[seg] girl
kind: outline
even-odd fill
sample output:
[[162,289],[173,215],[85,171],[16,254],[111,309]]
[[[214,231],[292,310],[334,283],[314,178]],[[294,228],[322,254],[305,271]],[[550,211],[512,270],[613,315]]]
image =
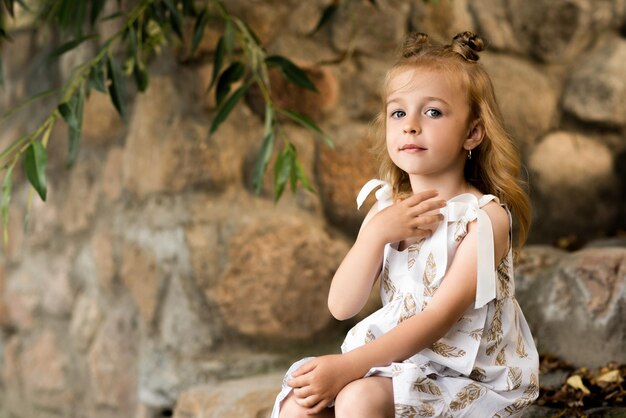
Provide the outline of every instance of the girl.
[[515,299],[512,266],[511,209],[518,219],[520,247],[526,239],[530,218],[529,200],[517,181],[520,163],[512,142],[505,131],[489,77],[477,61],[484,42],[470,31],[456,35],[449,46],[432,46],[425,34],[413,34],[405,43],[402,57],[392,68],[385,79],[383,110],[377,119],[378,135],[376,147],[381,161],[380,179],[368,182],[357,197],[358,206],[378,186],[377,203],[366,216],[354,246],[345,257],[332,280],[328,301],[330,312],[340,321],[354,316],[364,306],[373,283],[380,273],[383,307],[357,324],[348,334],[342,346],[342,354],[301,360],[290,368],[271,417],[290,418],[307,416],[344,418],[439,417],[515,417],[538,396],[538,357],[529,328]]

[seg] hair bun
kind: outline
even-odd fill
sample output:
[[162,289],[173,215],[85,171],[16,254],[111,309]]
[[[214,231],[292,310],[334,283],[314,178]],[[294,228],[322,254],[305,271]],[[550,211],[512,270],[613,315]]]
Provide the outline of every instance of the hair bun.
[[479,57],[478,53],[482,51],[484,44],[482,38],[470,31],[466,31],[455,35],[452,42],[452,50],[460,54],[468,61],[478,61]]
[[415,32],[408,35],[405,40],[402,49],[402,57],[407,58],[417,54],[423,47],[430,43],[429,41],[429,37],[427,34],[420,32]]

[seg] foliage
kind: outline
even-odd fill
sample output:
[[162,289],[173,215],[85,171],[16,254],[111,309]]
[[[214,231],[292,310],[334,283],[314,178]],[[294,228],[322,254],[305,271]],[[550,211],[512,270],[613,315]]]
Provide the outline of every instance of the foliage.
[[[185,45],[190,57],[194,57],[208,25],[215,25],[222,33],[215,49],[212,78],[207,91],[214,87],[217,106],[208,134],[208,141],[253,84],[257,84],[265,102],[265,121],[261,144],[254,172],[254,189],[259,193],[273,150],[282,145],[274,166],[274,198],[278,201],[288,183],[295,192],[298,184],[313,191],[299,160],[296,148],[281,127],[278,116],[283,115],[320,136],[331,147],[333,141],[312,120],[292,110],[278,108],[271,99],[268,71],[272,66],[278,68],[286,79],[299,87],[317,92],[315,85],[310,81],[305,72],[287,58],[279,55],[268,55],[255,33],[244,21],[229,13],[221,0],[133,0],[126,2],[117,0],[117,11],[107,16],[102,15],[107,0],[35,0],[28,5],[22,0],[0,0],[0,41],[11,41],[10,33],[6,29],[7,18],[14,18],[18,7],[36,16],[37,26],[50,28],[59,31],[62,43],[51,55],[56,58],[86,42],[94,42],[99,47],[93,58],[77,66],[61,88],[46,91],[29,98],[0,117],[0,124],[34,102],[50,95],[57,95],[59,104],[36,129],[21,136],[0,152],[0,166],[3,172],[1,212],[5,231],[4,238],[6,243],[9,205],[15,166],[21,161],[28,180],[32,186],[29,202],[29,208],[35,191],[44,202],[47,196],[46,178],[47,146],[51,131],[60,118],[68,127],[68,168],[73,165],[79,152],[84,104],[92,89],[107,93],[122,119],[126,114],[126,79],[132,77],[138,91],[143,92],[149,87],[148,61],[167,45],[173,43]],[[107,39],[98,39],[97,28],[101,22],[114,19],[120,22],[120,29]],[[190,42],[183,36],[185,21],[194,21],[193,35]]]
[[540,373],[544,375],[551,373],[564,373],[567,377],[561,385],[554,387],[541,387],[540,394],[536,404],[555,408],[558,413],[554,416],[570,416],[581,417],[585,416],[585,411],[592,408],[603,407],[623,406],[626,400],[626,387],[624,383],[626,376],[626,366],[615,363],[610,363],[596,370],[592,370],[585,368],[576,368],[552,355],[541,355]]

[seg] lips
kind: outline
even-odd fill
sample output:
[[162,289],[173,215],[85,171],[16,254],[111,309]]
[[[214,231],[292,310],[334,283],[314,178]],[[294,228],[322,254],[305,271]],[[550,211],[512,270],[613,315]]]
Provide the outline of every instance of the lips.
[[428,149],[414,144],[405,144],[399,149],[402,151],[415,151],[413,152],[419,151],[423,151]]

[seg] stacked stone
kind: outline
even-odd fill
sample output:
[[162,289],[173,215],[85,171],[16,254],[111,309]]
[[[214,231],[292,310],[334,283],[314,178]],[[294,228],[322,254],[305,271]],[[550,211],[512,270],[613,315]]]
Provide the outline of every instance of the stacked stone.
[[[231,0],[226,7],[249,23],[272,53],[286,55],[305,68],[323,94],[304,93],[271,73],[273,100],[312,117],[335,139],[336,149],[328,149],[308,131],[284,121],[285,131],[296,145],[306,172],[318,193],[288,193],[274,205],[270,173],[259,196],[252,191],[252,172],[263,132],[259,94],[252,91],[211,138],[206,137],[216,104],[206,93],[218,31],[208,31],[200,47],[198,63],[181,64],[179,51],[165,52],[152,66],[149,90],[144,94],[129,93],[129,119],[121,122],[107,97],[93,91],[86,104],[82,143],[75,168],[65,171],[66,128],[57,126],[49,143],[49,202],[34,201],[26,234],[21,227],[29,192],[25,181],[17,171],[9,222],[10,242],[0,256],[0,417],[154,417],[172,412],[177,417],[266,417],[286,364],[298,356],[336,349],[344,327],[331,320],[325,299],[332,276],[356,234],[365,211],[357,212],[353,201],[360,185],[376,174],[368,143],[369,123],[380,109],[379,85],[408,28],[423,31],[445,41],[459,31],[474,30],[487,38],[489,50],[480,58],[492,76],[507,125],[516,140],[528,170],[535,215],[531,242],[547,244],[573,233],[584,243],[625,228],[626,84],[626,0],[537,0],[443,0],[436,2],[400,0],[342,1],[329,21],[316,32],[317,23],[332,0],[251,2]],[[556,353],[578,365],[597,366],[611,360],[626,362],[626,330],[621,320],[626,308],[626,250],[620,240],[598,242],[573,254],[538,244],[523,252],[518,277],[518,295],[542,351]],[[10,44],[3,45],[6,83],[3,110],[66,77],[72,64],[94,53],[87,46],[64,55],[58,67],[43,75],[36,72],[38,59],[50,52],[46,41],[21,28]],[[38,122],[47,109],[45,104],[6,125],[0,136],[1,147]]]

